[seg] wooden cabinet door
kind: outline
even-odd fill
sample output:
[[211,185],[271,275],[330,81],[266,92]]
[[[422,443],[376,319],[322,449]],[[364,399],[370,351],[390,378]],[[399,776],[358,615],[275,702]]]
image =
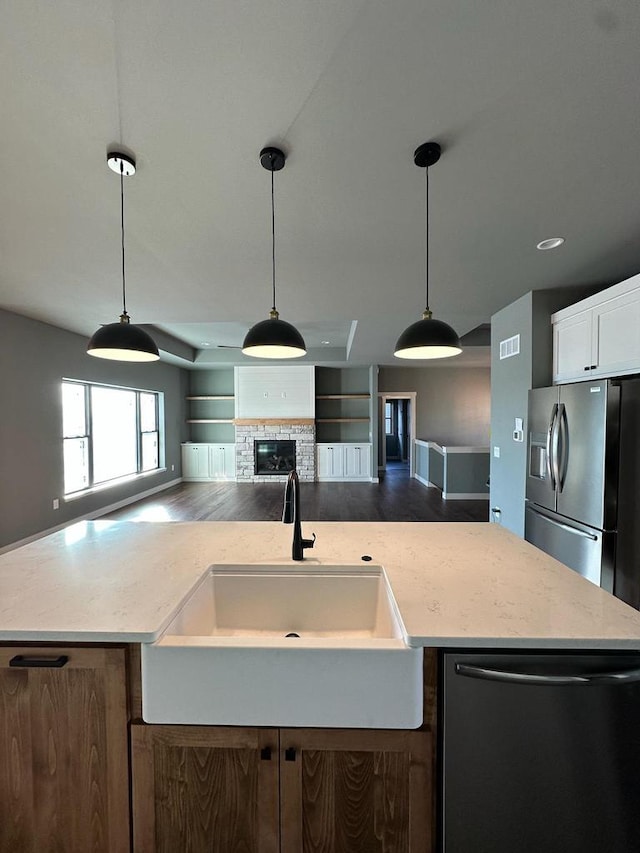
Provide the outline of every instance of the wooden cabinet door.
[[127,716],[125,654],[124,649],[0,647],[0,851],[6,853],[44,853],[62,851],[66,853],[123,853],[130,850]]
[[281,853],[432,853],[434,842],[433,797],[431,785],[432,734],[428,731],[281,729]]
[[131,726],[134,845],[134,853],[279,853],[278,802],[278,731],[273,729],[154,725]]

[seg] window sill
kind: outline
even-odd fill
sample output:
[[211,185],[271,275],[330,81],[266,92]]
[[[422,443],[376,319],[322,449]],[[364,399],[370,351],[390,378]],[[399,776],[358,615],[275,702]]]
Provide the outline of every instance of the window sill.
[[153,470],[126,476],[111,480],[80,491],[68,494],[63,497],[65,503],[74,501],[93,494],[109,490],[115,487],[123,485],[147,478],[167,471],[167,467],[162,467]]

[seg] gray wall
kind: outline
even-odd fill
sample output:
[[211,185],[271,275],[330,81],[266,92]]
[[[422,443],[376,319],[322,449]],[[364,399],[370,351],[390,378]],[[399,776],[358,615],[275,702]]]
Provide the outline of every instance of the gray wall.
[[[491,359],[492,363],[491,404],[492,408],[490,476],[491,480],[491,507],[498,507],[500,511],[499,520],[507,528],[520,536],[524,536],[524,512],[527,400],[528,391],[532,386],[532,291],[503,309],[492,317],[492,332]],[[499,356],[499,342],[516,334],[520,334],[520,354],[500,361]],[[524,422],[524,443],[513,441],[514,417],[521,417]],[[493,457],[495,447],[499,448],[500,458]],[[547,361],[544,348],[541,360],[546,365]],[[544,384],[550,384],[550,368],[548,377]]]
[[[180,477],[180,441],[186,439],[184,398],[188,388],[188,373],[166,363],[138,364],[109,362],[86,355],[87,338],[0,309],[0,547],[61,524]],[[116,486],[65,503],[63,496],[61,381],[63,377],[158,391],[164,393],[165,411],[165,456],[166,472],[150,475],[128,484]],[[53,498],[60,498],[60,510],[52,510]]]
[[441,444],[469,446],[486,446],[489,442],[490,414],[490,368],[472,368],[436,367],[430,368],[380,367],[378,379],[378,392],[417,391],[415,419],[416,437]]
[[[576,287],[553,290],[531,291],[493,316],[491,326],[491,457],[490,461],[491,495],[491,507],[501,509],[496,520],[519,536],[524,536],[524,511],[526,468],[528,389],[552,385],[552,329],[550,321],[551,314],[589,295],[597,289],[593,287]],[[499,360],[499,342],[520,333],[520,354],[503,360]],[[514,421],[516,417],[523,418],[524,442],[513,441]],[[500,458],[495,458],[494,447],[500,448]]]

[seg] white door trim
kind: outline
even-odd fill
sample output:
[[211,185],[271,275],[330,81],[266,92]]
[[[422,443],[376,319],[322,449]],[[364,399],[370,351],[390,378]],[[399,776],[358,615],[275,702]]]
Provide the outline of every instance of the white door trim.
[[379,419],[379,437],[382,453],[382,468],[386,470],[386,445],[384,429],[384,413],[386,401],[396,399],[408,399],[411,405],[410,414],[410,451],[409,455],[410,467],[410,477],[415,477],[415,450],[416,428],[416,406],[417,392],[413,391],[405,392],[378,392],[378,397],[381,404],[382,415]]

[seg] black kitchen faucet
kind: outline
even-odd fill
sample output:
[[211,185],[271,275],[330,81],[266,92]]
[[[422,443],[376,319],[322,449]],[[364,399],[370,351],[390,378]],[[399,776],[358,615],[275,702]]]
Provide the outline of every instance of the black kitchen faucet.
[[285,490],[283,514],[282,520],[284,524],[289,524],[293,523],[294,527],[293,534],[292,555],[292,559],[298,561],[302,561],[304,557],[304,549],[309,548],[313,548],[316,537],[314,532],[313,539],[309,540],[302,537],[300,514],[300,492],[299,479],[295,469],[290,472],[287,480]]

